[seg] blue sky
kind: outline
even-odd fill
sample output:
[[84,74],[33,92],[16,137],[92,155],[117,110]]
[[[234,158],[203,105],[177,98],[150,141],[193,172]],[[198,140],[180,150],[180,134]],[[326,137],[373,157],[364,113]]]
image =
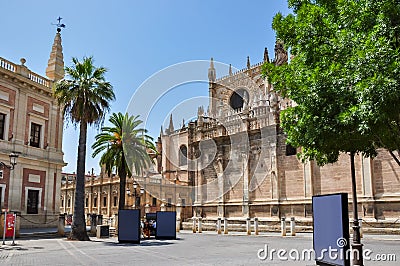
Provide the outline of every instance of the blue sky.
[[[209,60],[211,56],[216,60],[240,69],[246,67],[246,57],[249,56],[252,64],[262,61],[264,47],[268,48],[271,59],[276,35],[271,28],[272,18],[278,12],[289,13],[286,0],[231,1],[227,0],[215,1],[209,0],[131,1],[127,0],[113,1],[59,1],[3,0],[0,4],[2,13],[0,17],[1,32],[0,56],[18,64],[21,56],[27,60],[25,65],[38,74],[44,75],[56,30],[55,24],[57,16],[61,16],[66,27],[62,32],[65,65],[71,65],[71,57],[94,56],[95,64],[104,66],[109,70],[106,76],[115,88],[116,100],[111,106],[111,112],[125,112],[135,90],[147,79],[155,73],[171,65],[192,60]],[[154,137],[158,136],[161,125],[176,104],[192,97],[208,95],[208,85],[204,83],[196,83],[179,86],[164,97],[154,109],[154,119],[145,125]],[[64,131],[64,159],[68,164],[63,170],[67,172],[74,172],[76,168],[77,140],[78,132],[70,125]],[[88,146],[86,172],[93,168],[99,173],[98,158],[92,159],[90,147],[98,130],[90,129],[88,135]],[[177,127],[182,123],[182,118],[188,119],[197,112],[197,101],[189,105],[193,107],[193,113],[177,114],[173,121]],[[226,74],[226,69],[217,69],[217,77]],[[207,76],[207,68],[203,74]]]

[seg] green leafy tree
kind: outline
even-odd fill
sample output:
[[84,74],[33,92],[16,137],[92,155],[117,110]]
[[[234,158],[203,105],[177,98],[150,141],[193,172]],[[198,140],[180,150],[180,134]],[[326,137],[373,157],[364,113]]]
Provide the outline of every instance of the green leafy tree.
[[400,1],[386,0],[382,1],[364,0],[355,1],[345,0],[288,0],[289,5],[295,12],[285,17],[281,13],[275,16],[272,24],[277,33],[277,37],[283,41],[292,54],[291,63],[278,67],[268,63],[265,67],[265,72],[276,90],[285,96],[295,101],[297,105],[281,113],[282,126],[288,136],[288,142],[295,146],[302,146],[302,159],[314,159],[320,164],[336,162],[340,152],[360,152],[367,157],[377,155],[377,148],[387,148],[399,166],[400,134],[400,88],[399,77],[400,14]]
[[94,150],[92,157],[94,157],[103,152],[100,161],[100,165],[104,165],[109,175],[110,175],[115,167],[120,180],[119,209],[121,210],[125,208],[125,195],[126,177],[132,175],[132,169],[139,176],[152,162],[150,157],[148,151],[155,151],[155,147],[150,136],[147,135],[147,130],[142,128],[138,128],[142,123],[138,116],[128,116],[128,114],[122,115],[124,114],[120,113],[113,113],[109,120],[113,127],[103,127],[102,132],[95,136],[96,142],[91,146]]
[[[336,162],[340,153],[349,153],[351,160],[351,172],[353,187],[353,214],[355,231],[353,247],[360,248],[357,214],[354,163],[354,155],[359,152],[364,156],[376,156],[378,148],[387,148],[400,166],[399,160],[395,154],[399,155],[400,145],[400,93],[399,72],[400,56],[399,51],[400,39],[400,2],[393,0],[289,0],[288,4],[294,13],[285,17],[281,14],[275,15],[272,25],[279,39],[283,41],[292,56],[290,63],[278,67],[271,63],[265,65],[264,70],[275,90],[294,101],[298,105],[281,112],[281,125],[287,134],[289,143],[302,149],[301,155],[304,160],[309,159],[316,160],[320,165]],[[361,265],[359,261],[355,261],[355,265]]]
[[93,61],[93,57],[84,57],[82,63],[76,58],[72,58],[73,66],[65,68],[67,77],[57,82],[54,87],[54,94],[63,109],[64,118],[75,125],[79,125],[79,139],[77,161],[75,201],[72,226],[72,230],[69,238],[79,240],[89,240],[86,230],[84,207],[85,173],[86,146],[87,138],[87,129],[88,125],[92,125],[99,126],[103,123],[106,113],[109,109],[109,102],[116,99],[111,84],[105,80],[105,74],[107,70],[103,67],[95,67]]

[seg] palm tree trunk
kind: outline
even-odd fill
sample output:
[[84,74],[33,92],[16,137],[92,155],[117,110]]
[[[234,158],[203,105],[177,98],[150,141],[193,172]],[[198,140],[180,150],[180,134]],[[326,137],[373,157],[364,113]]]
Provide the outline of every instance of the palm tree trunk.
[[126,170],[125,166],[126,166],[124,153],[122,153],[122,157],[121,159],[122,161],[120,169],[118,169],[118,173],[120,180],[120,186],[119,203],[119,210],[121,210],[125,209],[125,204],[126,178]]
[[74,209],[72,226],[72,230],[69,239],[84,241],[90,241],[86,231],[85,212],[84,206],[85,184],[85,166],[86,150],[87,128],[87,123],[80,121],[80,130],[78,151],[77,164],[77,168],[75,194]]

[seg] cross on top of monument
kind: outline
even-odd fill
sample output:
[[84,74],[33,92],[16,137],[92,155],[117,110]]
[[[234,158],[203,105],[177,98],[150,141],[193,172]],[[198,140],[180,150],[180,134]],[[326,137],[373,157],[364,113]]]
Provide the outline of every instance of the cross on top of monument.
[[61,20],[64,19],[59,16],[57,19],[58,23],[56,24],[52,24],[57,26],[57,32],[60,32],[61,30],[61,28],[65,28],[65,24],[63,24],[62,25]]

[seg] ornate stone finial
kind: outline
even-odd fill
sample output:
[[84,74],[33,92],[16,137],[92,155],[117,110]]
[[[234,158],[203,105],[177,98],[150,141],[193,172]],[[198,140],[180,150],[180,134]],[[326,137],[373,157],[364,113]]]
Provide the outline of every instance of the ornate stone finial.
[[247,67],[249,70],[251,66],[250,63],[250,59],[248,55],[247,58]]
[[[51,51],[49,60],[48,61],[48,65],[46,69],[46,75],[50,80],[55,81],[59,80],[63,78],[64,78],[64,65],[62,47],[62,43],[60,31],[59,30],[56,34],[52,47],[52,51]],[[64,23],[63,25],[62,23],[63,27],[65,27]]]
[[204,108],[205,107],[201,106],[199,107],[198,108],[198,112],[197,113],[198,117],[203,116],[204,116]]
[[269,58],[268,51],[267,47],[265,47],[263,60],[264,62],[268,62],[269,64]]
[[26,62],[26,59],[25,58],[21,58],[20,61],[20,62],[23,67]]
[[232,76],[233,75],[232,71],[232,67],[230,63],[229,68],[229,75]]
[[284,64],[287,63],[288,59],[288,55],[286,50],[284,48],[283,43],[281,40],[277,40],[274,48],[275,54],[274,62],[276,66],[279,66]]
[[215,82],[216,78],[216,71],[214,67],[214,65],[213,58],[211,58],[210,62],[210,66],[208,70],[208,76],[209,82]]
[[183,118],[182,124],[182,128],[186,127],[185,126],[185,119]]

